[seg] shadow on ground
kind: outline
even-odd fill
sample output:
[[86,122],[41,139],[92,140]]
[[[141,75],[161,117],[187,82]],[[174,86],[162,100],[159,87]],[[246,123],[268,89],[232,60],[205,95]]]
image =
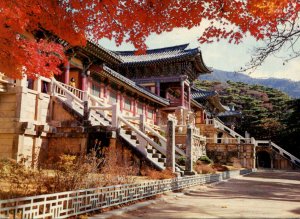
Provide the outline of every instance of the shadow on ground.
[[[258,172],[247,175],[240,179],[231,179],[230,182],[232,183],[222,182],[217,185],[211,188],[209,193],[199,190],[191,190],[186,193],[186,195],[191,196],[197,196],[205,198],[205,197],[222,199],[232,199],[239,198],[252,199],[275,200],[293,202],[299,202],[300,192],[300,172],[291,172],[283,173],[279,174],[275,172]],[[277,179],[282,181],[281,182],[276,182]],[[234,189],[232,189],[232,184],[234,184]]]

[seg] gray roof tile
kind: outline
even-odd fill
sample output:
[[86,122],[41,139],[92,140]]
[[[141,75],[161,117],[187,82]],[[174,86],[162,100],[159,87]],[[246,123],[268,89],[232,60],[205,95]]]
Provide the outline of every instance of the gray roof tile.
[[113,70],[105,65],[103,65],[103,70],[108,73],[112,76],[120,80],[133,88],[146,95],[166,105],[169,105],[169,100],[166,99],[156,95],[149,91],[145,88],[137,84],[133,81],[125,77],[119,73]]

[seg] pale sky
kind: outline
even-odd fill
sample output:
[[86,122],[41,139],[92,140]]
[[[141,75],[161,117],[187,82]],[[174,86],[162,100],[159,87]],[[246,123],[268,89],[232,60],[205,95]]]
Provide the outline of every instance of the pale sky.
[[[206,65],[213,68],[226,71],[237,71],[247,63],[250,59],[251,52],[256,45],[260,45],[253,38],[247,37],[240,45],[229,44],[225,41],[215,42],[211,44],[204,44],[200,45],[197,40],[201,34],[201,28],[196,27],[189,30],[182,28],[177,28],[170,32],[159,34],[161,35],[154,35],[154,34],[147,38],[146,44],[150,49],[173,46],[181,44],[190,43],[190,48],[200,47]],[[251,74],[252,77],[273,77],[290,79],[296,81],[300,81],[300,58],[295,59],[284,65],[282,59],[272,56],[267,59],[265,63]],[[116,50],[134,50],[134,47],[130,44],[123,43],[120,47],[116,47],[115,43],[106,39],[104,39],[98,42],[107,49]]]

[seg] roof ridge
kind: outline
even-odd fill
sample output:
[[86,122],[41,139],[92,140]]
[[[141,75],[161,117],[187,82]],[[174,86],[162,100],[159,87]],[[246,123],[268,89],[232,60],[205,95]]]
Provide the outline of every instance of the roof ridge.
[[[153,54],[165,52],[175,51],[179,50],[183,51],[188,47],[189,43],[185,43],[187,44],[176,45],[176,46],[165,47],[153,49],[148,49],[145,54],[142,54],[140,55]],[[135,55],[136,50],[130,50],[126,51],[112,51],[115,53],[119,55]]]
[[200,89],[202,88],[197,88],[193,86],[192,89],[193,90],[195,90],[195,92],[200,92],[209,93],[213,93],[217,94],[218,93],[214,90],[209,91],[211,90]]

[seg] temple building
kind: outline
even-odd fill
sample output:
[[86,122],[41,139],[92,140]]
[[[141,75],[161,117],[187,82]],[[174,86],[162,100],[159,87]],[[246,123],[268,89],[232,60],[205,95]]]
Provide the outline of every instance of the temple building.
[[[212,72],[204,63],[201,51],[197,48],[189,49],[187,44],[157,49],[147,50],[145,54],[138,55],[133,51],[111,51],[89,41],[85,47],[71,47],[66,41],[58,40],[64,47],[69,60],[61,75],[50,78],[39,77],[34,80],[27,80],[26,76],[21,80],[14,81],[6,78],[3,74],[0,83],[0,119],[2,123],[0,130],[0,158],[8,157],[16,160],[20,160],[20,155],[29,157],[29,165],[34,166],[43,163],[46,159],[56,157],[63,153],[74,154],[88,153],[92,148],[114,148],[120,151],[123,157],[142,166],[144,163],[160,170],[170,168],[175,172],[182,174],[192,172],[193,164],[200,156],[209,155],[217,162],[226,164],[238,161],[242,167],[253,168],[257,164],[255,152],[260,142],[252,138],[241,136],[216,117],[232,114],[229,108],[221,104],[220,96],[214,91],[207,91],[195,88],[192,82],[202,74]],[[280,168],[293,168],[299,160],[289,155],[290,158],[279,156],[272,163]],[[177,162],[180,157],[187,158],[186,167],[180,166]],[[279,153],[287,153],[276,146],[271,145]]]

